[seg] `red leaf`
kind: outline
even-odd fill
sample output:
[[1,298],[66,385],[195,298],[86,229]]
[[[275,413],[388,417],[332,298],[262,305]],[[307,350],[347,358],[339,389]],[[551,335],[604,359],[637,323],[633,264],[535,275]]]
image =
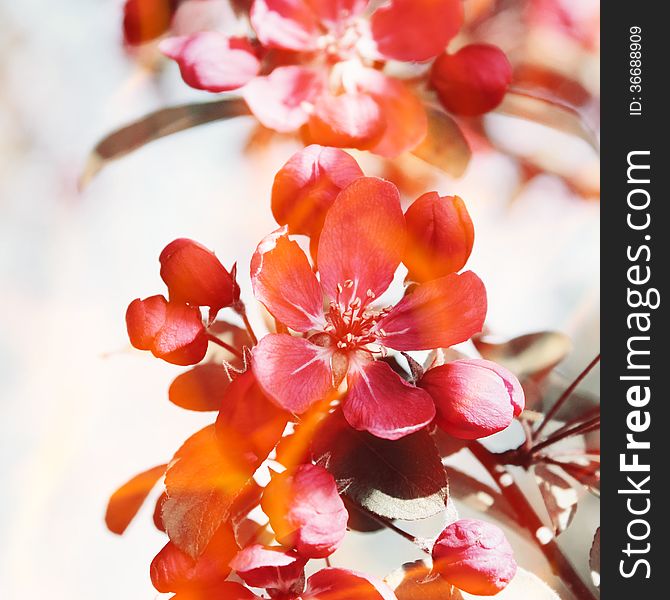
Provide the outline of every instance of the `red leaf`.
[[179,407],[195,411],[214,411],[219,410],[223,398],[230,383],[230,379],[226,368],[221,365],[212,363],[199,365],[179,375],[172,383],[169,389],[169,400]]
[[106,510],[105,521],[109,530],[119,535],[124,532],[141,507],[150,492],[157,482],[165,473],[167,465],[159,465],[137,475],[118,489],[111,497]]

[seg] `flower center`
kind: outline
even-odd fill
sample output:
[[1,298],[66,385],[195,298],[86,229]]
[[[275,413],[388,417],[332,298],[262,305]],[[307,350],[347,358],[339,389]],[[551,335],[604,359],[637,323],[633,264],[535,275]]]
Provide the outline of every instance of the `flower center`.
[[319,39],[318,44],[320,50],[331,59],[344,60],[359,56],[359,43],[363,38],[362,20],[358,19],[352,19],[341,25],[324,33]]

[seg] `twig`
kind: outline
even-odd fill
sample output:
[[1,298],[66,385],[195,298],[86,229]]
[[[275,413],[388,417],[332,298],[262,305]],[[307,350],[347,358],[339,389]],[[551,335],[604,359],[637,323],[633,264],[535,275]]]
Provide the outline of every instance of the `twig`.
[[253,346],[259,342],[254,332],[247,315],[245,305],[240,301],[235,305],[234,309],[242,319],[251,341]]
[[208,340],[220,346],[238,358],[242,359],[243,357],[242,353],[233,347],[212,334],[211,333],[207,333]]
[[540,443],[533,446],[530,450],[530,454],[535,454],[543,449],[560,441],[568,437],[582,433],[586,433],[600,427],[600,415],[595,417],[568,429],[564,429],[558,434],[552,436]]

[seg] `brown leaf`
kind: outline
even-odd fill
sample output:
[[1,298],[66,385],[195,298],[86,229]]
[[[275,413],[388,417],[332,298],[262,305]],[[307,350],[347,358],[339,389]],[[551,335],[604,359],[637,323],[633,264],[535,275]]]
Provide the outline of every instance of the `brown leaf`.
[[591,572],[592,581],[596,587],[600,587],[600,564],[601,560],[600,553],[601,555],[600,544],[600,527],[597,527],[589,555],[589,564]]
[[219,410],[227,389],[230,383],[230,379],[227,369],[222,365],[211,363],[198,365],[176,377],[170,386],[168,394],[169,400],[179,407],[195,411],[214,411]]
[[80,179],[80,188],[85,188],[95,175],[104,168],[106,164],[127,154],[157,139],[207,123],[249,114],[248,108],[241,98],[229,97],[218,101],[183,105],[161,109],[144,116],[138,120],[115,131],[99,142],[89,156]]
[[465,172],[471,157],[471,151],[466,139],[456,121],[442,110],[427,107],[428,123],[428,132],[425,139],[412,151],[414,155],[435,167],[454,177],[460,177]]
[[579,493],[572,484],[558,468],[543,464],[537,464],[534,468],[534,474],[553,527],[555,535],[559,535],[566,530],[574,518],[578,507]]
[[119,535],[124,532],[139,510],[156,483],[165,473],[167,465],[160,465],[136,475],[122,486],[111,496],[106,510],[105,521],[109,530]]
[[386,577],[385,581],[394,592],[398,600],[462,600],[461,592],[444,579],[438,575],[432,574],[430,566],[424,561],[419,560],[412,563],[407,563]]

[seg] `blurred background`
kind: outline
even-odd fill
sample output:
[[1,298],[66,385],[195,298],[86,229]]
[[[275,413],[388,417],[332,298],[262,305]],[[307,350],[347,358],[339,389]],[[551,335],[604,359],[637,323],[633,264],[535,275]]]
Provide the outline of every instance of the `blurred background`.
[[[226,265],[238,262],[243,295],[249,300],[248,261],[259,239],[275,227],[269,208],[269,193],[274,173],[298,146],[293,140],[279,140],[245,153],[255,124],[247,117],[200,127],[160,140],[108,166],[82,191],[77,184],[91,147],[108,132],[152,110],[184,101],[207,100],[208,96],[185,87],[172,64],[158,70],[154,57],[132,55],[121,44],[121,0],[64,0],[55,5],[44,0],[0,1],[0,450],[0,596],[4,599],[157,598],[148,576],[148,565],[164,539],[150,524],[151,505],[146,507],[122,540],[107,532],[102,521],[108,496],[131,474],[167,461],[181,441],[206,422],[208,417],[183,411],[166,401],[167,386],[181,370],[129,348],[123,316],[130,299],[162,292],[157,255],[175,237],[191,237],[212,248]],[[572,339],[572,351],[558,369],[566,380],[574,376],[599,352],[599,248],[598,156],[589,145],[571,135],[504,115],[487,117],[488,135],[511,154],[488,148],[474,156],[464,177],[456,181],[424,167],[408,178],[446,194],[458,194],[466,201],[476,227],[475,247],[469,266],[483,278],[489,293],[489,330],[503,339],[538,330],[560,330]],[[593,96],[587,111],[597,110],[597,2],[578,0],[531,2],[536,13],[518,12],[518,2],[501,2],[499,18],[481,25],[494,42],[506,49],[513,61],[541,63],[572,77]],[[400,561],[419,557],[412,547],[401,545],[379,555],[379,541],[343,549],[350,565],[355,552],[366,558],[370,571],[382,576]],[[473,15],[490,9],[492,2],[472,1],[466,5]],[[383,173],[385,169],[369,157],[360,157],[366,171]],[[597,396],[597,376],[585,381],[585,391]]]

